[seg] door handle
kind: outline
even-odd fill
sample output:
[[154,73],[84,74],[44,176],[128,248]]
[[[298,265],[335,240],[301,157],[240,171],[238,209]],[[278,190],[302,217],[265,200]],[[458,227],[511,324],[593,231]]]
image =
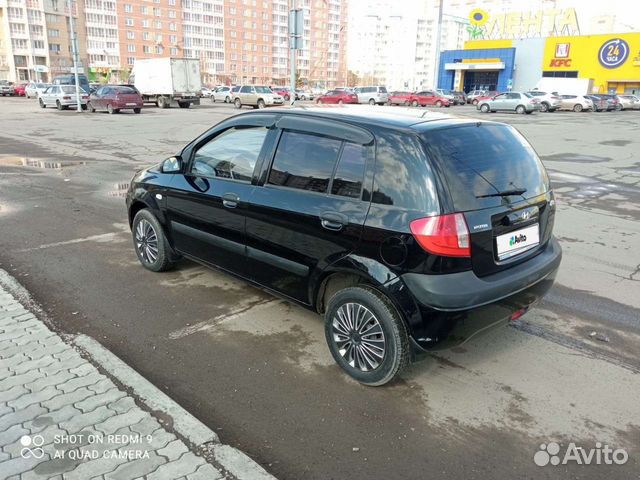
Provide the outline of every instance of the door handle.
[[225,193],[222,198],[223,200],[222,202],[224,207],[229,208],[235,208],[237,207],[240,200],[239,196],[234,193]]
[[336,212],[326,212],[320,215],[321,223],[322,227],[328,230],[339,231],[348,224],[348,218],[346,215]]

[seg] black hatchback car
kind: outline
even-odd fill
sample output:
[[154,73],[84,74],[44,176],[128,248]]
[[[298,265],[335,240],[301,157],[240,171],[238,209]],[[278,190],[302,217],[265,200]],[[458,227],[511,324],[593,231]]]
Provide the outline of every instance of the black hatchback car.
[[188,144],[179,154],[134,175],[126,198],[135,250],[142,265],[155,272],[169,269],[181,256],[225,270],[324,315],[326,339],[335,361],[353,378],[366,385],[385,385],[419,353],[456,346],[489,327],[517,319],[550,289],[561,260],[561,248],[552,234],[556,204],[545,169],[531,145],[511,126],[423,112],[383,111],[366,107],[315,108],[241,114],[225,120]]

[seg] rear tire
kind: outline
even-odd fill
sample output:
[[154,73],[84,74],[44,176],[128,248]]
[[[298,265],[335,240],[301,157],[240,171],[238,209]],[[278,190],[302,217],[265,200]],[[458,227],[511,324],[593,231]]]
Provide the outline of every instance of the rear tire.
[[581,112],[583,110],[583,106],[581,104],[577,104],[573,107],[573,111],[576,112]]
[[163,96],[159,96],[157,99],[157,104],[159,108],[165,109],[170,107],[170,102],[167,98]]
[[190,108],[191,104],[187,102],[179,102],[179,107],[185,109],[186,109]]
[[118,112],[118,110],[113,108],[114,107],[110,104],[108,104],[107,107],[107,112],[111,115],[112,115]]
[[141,108],[134,108],[133,110],[134,114],[140,114],[141,112]]
[[224,102],[225,103],[229,103],[231,102],[231,98],[228,96],[226,96]]
[[41,108],[46,108],[46,105],[42,99],[41,97],[39,100],[39,104]]
[[322,99],[317,99],[316,103],[318,104],[322,104],[323,103]]
[[374,99],[370,99],[368,103],[370,104],[368,105],[375,106],[376,103]]
[[60,111],[62,111],[64,108],[59,100],[56,100],[56,108]]
[[550,107],[548,103],[546,102],[542,102],[540,107],[540,111],[542,112],[546,112],[550,111]]
[[443,104],[439,99],[435,104],[436,107],[441,108]]
[[242,106],[241,100],[238,98],[237,97],[234,101],[234,105],[236,109],[240,109]]
[[132,225],[132,235],[134,247],[137,256],[141,264],[149,270],[156,272],[166,271],[174,267],[174,263],[171,259],[171,248],[160,224],[150,210],[145,208],[139,211],[134,218]]
[[342,105],[344,103],[343,100],[339,99],[337,103],[340,105]]
[[474,99],[472,102],[473,105],[477,105],[479,102],[478,100]]
[[417,100],[415,100],[411,102],[411,106],[414,107],[418,107],[419,104]]
[[88,102],[87,104],[87,108],[90,113],[95,113],[96,111],[96,110],[91,103],[92,102]]
[[[356,286],[341,289],[329,300],[325,315],[325,337],[331,353],[337,364],[351,377],[364,385],[373,386],[381,386],[393,380],[409,363],[410,353],[407,327],[395,308],[387,297],[372,288]],[[355,323],[344,321],[347,317]]]

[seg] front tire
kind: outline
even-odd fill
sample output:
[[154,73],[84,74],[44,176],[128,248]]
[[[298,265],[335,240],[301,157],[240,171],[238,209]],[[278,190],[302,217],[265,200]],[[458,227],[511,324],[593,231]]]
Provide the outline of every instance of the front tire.
[[484,113],[489,113],[490,109],[489,105],[488,104],[484,104],[480,106],[480,111]]
[[134,114],[140,114],[141,112],[141,108],[134,108],[133,110]]
[[357,286],[343,289],[337,292],[329,301],[325,315],[325,337],[334,360],[351,377],[364,385],[373,386],[380,386],[392,381],[409,362],[409,340],[406,325],[388,298],[382,294],[371,288]]
[[46,108],[46,105],[42,99],[41,97],[39,100],[39,104],[42,109]]
[[417,108],[419,104],[417,100],[414,100],[411,104],[411,106],[415,108],[416,106]]
[[519,114],[524,114],[526,112],[526,108],[522,105],[518,105],[515,110],[516,113]]
[[437,106],[435,107],[441,108],[443,104],[440,100],[438,100],[435,105]]
[[160,224],[154,215],[147,209],[143,209],[138,212],[134,218],[132,226],[132,234],[134,246],[138,259],[143,266],[149,270],[156,272],[160,272],[168,270],[174,266],[174,262],[171,259],[171,250],[168,241]]
[[95,113],[96,111],[96,110],[92,104],[90,103],[92,102],[88,102],[87,104],[87,108],[90,113]]
[[340,105],[342,105],[344,103],[343,100],[339,99],[337,103]]
[[112,115],[118,112],[118,110],[113,108],[114,107],[110,104],[108,104],[107,107],[107,112],[111,115]]
[[266,105],[264,101],[265,100],[259,99],[257,103],[257,108],[259,109],[263,109],[267,106]]

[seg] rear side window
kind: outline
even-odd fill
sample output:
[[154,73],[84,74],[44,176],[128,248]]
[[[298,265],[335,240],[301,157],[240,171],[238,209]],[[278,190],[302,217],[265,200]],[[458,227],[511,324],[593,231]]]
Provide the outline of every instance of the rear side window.
[[130,87],[123,86],[121,87],[114,87],[114,89],[117,93],[124,94],[135,94],[137,93],[134,89]]
[[366,146],[349,143],[345,143],[342,152],[331,187],[331,193],[335,195],[344,196],[352,198],[360,198],[367,154],[367,150]]
[[382,86],[383,87],[379,87],[379,92],[382,93],[388,93],[386,87]]
[[316,135],[287,131],[283,131],[268,179],[269,184],[294,188],[323,193],[327,192],[329,184],[338,156],[342,141]]
[[547,174],[541,162],[532,147],[516,129],[507,125],[475,124],[452,128],[428,131],[422,135],[430,153],[442,171],[456,211],[465,211],[501,205],[501,197],[477,198],[507,190],[526,188],[524,198],[530,198],[548,191],[550,187]]

